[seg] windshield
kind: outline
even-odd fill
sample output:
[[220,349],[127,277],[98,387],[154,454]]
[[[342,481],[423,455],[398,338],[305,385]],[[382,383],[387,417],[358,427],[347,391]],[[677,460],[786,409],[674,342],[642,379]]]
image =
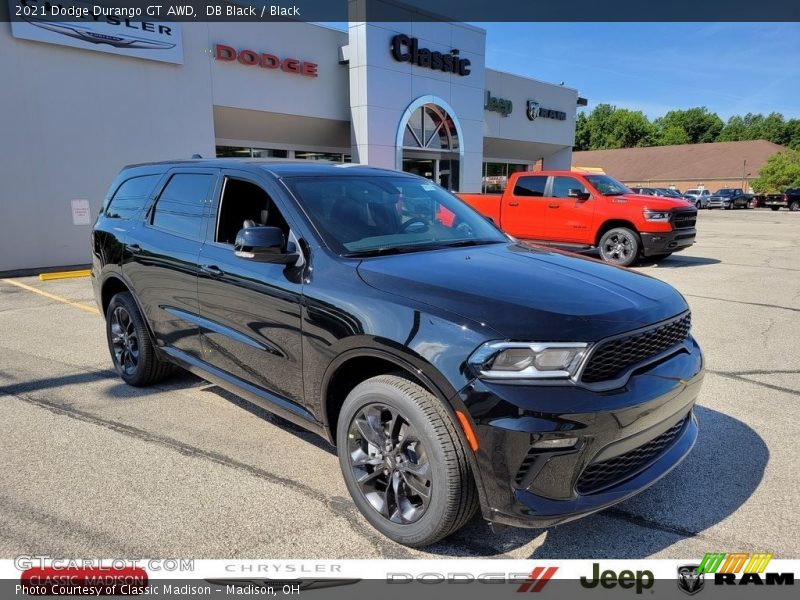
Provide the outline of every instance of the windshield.
[[589,182],[601,195],[608,196],[619,195],[627,193],[631,193],[631,190],[621,183],[609,176],[605,175],[587,175],[585,177]]
[[725,188],[721,189],[716,192],[716,195],[724,196],[733,195],[733,189]]
[[365,256],[427,250],[451,247],[507,242],[508,238],[487,220],[452,195],[430,181],[415,177],[393,176],[332,176],[328,177],[298,177],[285,180],[309,218],[331,248],[342,256]]

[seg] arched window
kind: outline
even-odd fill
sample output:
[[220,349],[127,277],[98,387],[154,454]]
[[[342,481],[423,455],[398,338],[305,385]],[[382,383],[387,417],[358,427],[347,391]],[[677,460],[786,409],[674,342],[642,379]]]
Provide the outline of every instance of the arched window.
[[403,133],[403,148],[444,152],[459,151],[459,142],[457,130],[453,121],[446,111],[436,104],[424,104],[415,110],[409,117]]

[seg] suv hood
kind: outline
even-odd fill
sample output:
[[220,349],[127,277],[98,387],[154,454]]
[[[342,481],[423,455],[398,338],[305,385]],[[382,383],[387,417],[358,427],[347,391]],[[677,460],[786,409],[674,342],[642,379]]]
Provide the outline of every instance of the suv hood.
[[622,194],[624,195],[608,197],[612,203],[625,203],[641,205],[643,208],[647,208],[653,210],[661,210],[665,211],[677,209],[695,208],[693,204],[685,200],[675,198],[673,199],[662,196],[655,196],[636,194]]
[[425,252],[365,259],[358,265],[358,273],[365,283],[379,290],[433,306],[459,317],[494,329],[500,338],[530,341],[593,341],[654,323],[679,314],[688,308],[682,296],[668,284],[636,272],[554,250],[512,243]]

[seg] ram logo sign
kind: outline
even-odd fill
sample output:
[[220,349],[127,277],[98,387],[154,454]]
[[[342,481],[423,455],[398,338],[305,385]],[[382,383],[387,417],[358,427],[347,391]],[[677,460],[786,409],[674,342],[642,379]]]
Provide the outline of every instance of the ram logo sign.
[[707,553],[696,569],[697,574],[714,574],[714,583],[718,585],[745,585],[749,584],[762,585],[794,585],[794,573],[765,572],[773,556],[774,555],[767,553]]

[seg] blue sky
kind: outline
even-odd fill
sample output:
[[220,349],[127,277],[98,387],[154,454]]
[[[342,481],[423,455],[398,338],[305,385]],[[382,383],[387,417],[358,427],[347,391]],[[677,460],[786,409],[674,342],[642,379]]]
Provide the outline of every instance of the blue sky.
[[[657,117],[672,109],[705,106],[725,119],[735,114],[780,112],[787,118],[800,118],[800,24],[794,23],[473,23],[487,31],[487,67],[577,88],[582,96],[589,99],[589,109],[602,102],[641,111],[651,118]],[[346,24],[327,24],[345,30]]]
[[642,111],[652,119],[671,109],[706,106],[726,120],[733,114],[781,112],[786,118],[800,117],[800,24],[775,23],[474,23],[487,30],[487,66],[573,87],[589,100],[589,108],[603,102]]

